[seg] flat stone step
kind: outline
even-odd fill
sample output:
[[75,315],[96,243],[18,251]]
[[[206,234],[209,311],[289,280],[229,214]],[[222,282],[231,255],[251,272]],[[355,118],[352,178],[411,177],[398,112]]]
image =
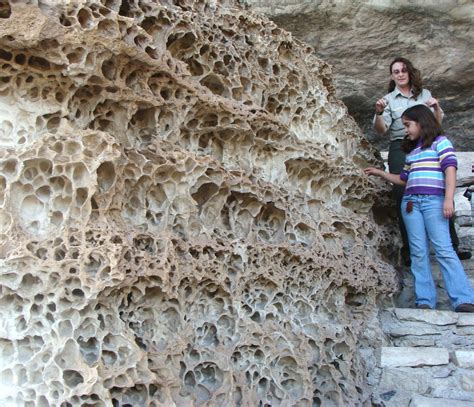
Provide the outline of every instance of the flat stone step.
[[383,330],[389,337],[392,346],[409,347],[441,347],[450,350],[474,350],[474,314],[469,314],[457,313],[449,311],[427,310],[400,308],[387,308],[380,313],[380,319]]
[[462,261],[463,266],[466,272],[469,276],[469,272],[474,271],[474,253],[473,256],[471,259]]
[[457,350],[452,353],[452,359],[455,364],[461,368],[474,369],[474,351],[472,350]]
[[442,326],[456,324],[460,315],[454,312],[438,310],[413,309],[407,308],[394,308],[393,311],[396,318],[401,321],[412,321],[423,322],[434,325],[438,326]]
[[457,325],[460,326],[474,326],[474,314],[470,313],[466,313],[462,314],[458,314],[458,320]]
[[388,367],[413,367],[428,366],[447,365],[449,362],[449,349],[433,347],[382,347],[381,350],[379,366],[383,368]]
[[439,399],[448,399],[452,400],[452,404],[446,404],[447,407],[455,407],[458,401],[474,402],[474,370],[461,368],[450,362],[450,364],[434,366],[406,367],[386,367],[382,368],[378,383],[377,390],[374,394],[374,400],[385,407],[408,407],[413,397],[420,395],[428,398]]
[[469,209],[465,209],[463,210],[456,210],[455,213],[455,223],[460,227],[469,227],[473,226],[472,221],[473,223],[472,215],[471,217],[472,211]]
[[410,402],[409,407],[474,407],[474,402],[472,401],[457,400],[453,399],[439,398],[435,398],[427,397],[419,395],[414,395]]

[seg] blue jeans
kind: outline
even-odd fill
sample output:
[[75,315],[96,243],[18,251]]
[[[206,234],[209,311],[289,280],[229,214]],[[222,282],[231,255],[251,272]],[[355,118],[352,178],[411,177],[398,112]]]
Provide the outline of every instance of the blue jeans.
[[[463,303],[474,303],[474,291],[471,287],[462,265],[453,248],[449,233],[449,221],[443,215],[444,196],[428,195],[407,195],[402,198],[401,211],[407,231],[410,248],[411,270],[415,280],[416,305],[427,304],[432,308],[436,308],[436,289],[432,275],[429,254],[429,242],[431,241],[435,254],[441,270],[447,293],[454,308]],[[413,202],[413,208],[411,212],[407,212],[407,201]]]

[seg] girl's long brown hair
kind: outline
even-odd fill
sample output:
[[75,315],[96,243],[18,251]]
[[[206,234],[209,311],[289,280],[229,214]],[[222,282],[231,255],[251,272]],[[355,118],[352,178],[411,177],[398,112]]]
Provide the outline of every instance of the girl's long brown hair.
[[[393,60],[390,65],[389,70],[390,74],[392,74],[392,66],[398,62],[402,63],[406,66],[409,76],[409,83],[412,89],[413,94],[415,99],[419,96],[422,91],[422,85],[421,74],[419,70],[415,68],[411,62],[407,58],[398,57]],[[392,78],[389,83],[388,89],[388,93],[392,92],[395,88],[395,82]]]
[[[408,120],[416,122],[420,125],[420,137],[423,141],[423,149],[430,147],[435,139],[439,136],[443,134],[443,130],[430,108],[425,105],[415,105],[405,110],[402,115],[402,119]],[[410,141],[407,135],[403,140],[401,145],[402,149],[405,153],[411,152],[416,146],[418,144],[418,140]]]

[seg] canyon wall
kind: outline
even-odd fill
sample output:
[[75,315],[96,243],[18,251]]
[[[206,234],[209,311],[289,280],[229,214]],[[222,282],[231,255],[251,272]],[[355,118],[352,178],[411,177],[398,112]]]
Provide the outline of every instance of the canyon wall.
[[0,8],[0,156],[0,375],[0,404],[23,406],[317,405],[370,405],[371,389],[366,373],[374,367],[373,347],[383,339],[377,320],[378,300],[396,290],[395,270],[385,261],[395,248],[393,231],[386,226],[386,191],[363,176],[361,168],[381,162],[335,94],[330,67],[305,46],[273,23],[231,1],[58,1],[4,2]]
[[438,98],[445,113],[444,128],[451,137],[457,149],[461,151],[474,151],[474,49],[472,45],[474,40],[474,5],[471,1],[385,0],[343,1],[321,0],[317,1],[301,0],[244,0],[247,4],[271,17],[276,23],[313,47],[317,56],[322,58],[332,66],[338,97],[342,99],[366,136],[380,149],[387,149],[388,143],[386,137],[376,136],[371,127],[375,101],[386,93],[389,80],[389,64],[395,57],[402,56],[411,60],[421,71],[425,87],[431,91],[434,97]]

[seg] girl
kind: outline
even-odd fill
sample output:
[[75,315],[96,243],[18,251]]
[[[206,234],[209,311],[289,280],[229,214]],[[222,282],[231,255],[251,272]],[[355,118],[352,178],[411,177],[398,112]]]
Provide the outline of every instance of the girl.
[[455,213],[453,200],[456,180],[457,161],[451,142],[445,137],[439,123],[430,109],[424,105],[416,105],[404,111],[401,118],[407,135],[402,144],[403,150],[407,153],[405,165],[400,174],[392,174],[376,168],[368,168],[364,170],[365,174],[378,176],[398,185],[406,186],[401,205],[401,212],[407,231],[410,248],[411,270],[415,279],[416,304],[418,308],[429,309],[436,309],[436,291],[431,272],[429,253],[429,239],[434,249],[451,303],[456,312],[474,312],[474,291],[471,287],[462,265],[453,248],[450,238],[448,220]]

